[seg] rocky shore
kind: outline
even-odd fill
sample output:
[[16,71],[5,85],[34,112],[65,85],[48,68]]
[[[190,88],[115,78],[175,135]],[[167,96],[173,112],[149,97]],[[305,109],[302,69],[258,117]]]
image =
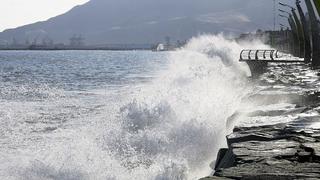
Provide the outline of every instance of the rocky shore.
[[219,152],[215,164],[213,176],[204,178],[201,180],[230,179],[263,180],[320,179],[320,113],[319,76],[305,67],[291,67],[271,66],[266,74],[259,79],[259,92],[248,96],[244,101],[244,104],[253,103],[253,105],[245,110],[240,110],[228,119],[228,126],[235,127],[230,135],[227,136],[227,142],[228,148],[222,148]]
[[273,180],[277,179],[281,180],[294,179],[303,179],[320,178],[320,131],[316,130],[301,130],[300,128],[296,128],[297,123],[287,124],[279,124],[266,126],[252,127],[235,128],[233,133],[227,137],[228,149],[220,149],[216,163],[214,177],[203,178],[206,179],[221,179],[222,177],[226,179],[250,179],[254,180],[259,179],[268,179]]

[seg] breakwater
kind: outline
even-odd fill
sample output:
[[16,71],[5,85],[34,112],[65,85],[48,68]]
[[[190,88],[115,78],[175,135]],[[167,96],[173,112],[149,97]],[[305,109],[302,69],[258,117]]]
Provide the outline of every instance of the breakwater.
[[[282,124],[245,128],[236,128],[232,134],[227,137],[229,148],[227,149],[221,149],[218,156],[215,175],[217,177],[223,177],[231,179],[277,179],[281,180],[286,179],[295,179],[320,178],[320,133],[318,130],[314,131],[311,130],[307,131],[294,127],[299,123],[295,123],[291,124]],[[211,180],[215,178],[207,178]]]
[[203,179],[297,179],[320,178],[320,135],[319,126],[320,118],[319,114],[320,100],[318,90],[319,87],[318,72],[312,71],[305,65],[287,65],[271,64],[268,68],[267,72],[260,77],[257,83],[257,93],[252,94],[243,99],[243,104],[250,104],[252,105],[240,109],[228,119],[228,127],[235,127],[227,138],[228,147],[220,149],[214,167],[215,171],[213,176]]

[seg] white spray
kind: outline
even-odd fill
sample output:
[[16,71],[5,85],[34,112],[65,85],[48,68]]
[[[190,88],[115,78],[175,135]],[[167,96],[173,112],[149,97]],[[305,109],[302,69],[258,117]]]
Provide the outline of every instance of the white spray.
[[156,80],[150,85],[143,87],[134,100],[121,108],[119,120],[119,127],[112,131],[106,130],[105,141],[105,147],[119,159],[122,165],[130,170],[130,174],[124,176],[137,177],[141,174],[147,179],[196,179],[210,174],[211,170],[209,165],[215,158],[218,149],[224,145],[226,130],[226,120],[237,108],[243,96],[247,94],[250,89],[246,84],[248,71],[246,65],[241,65],[237,62],[241,48],[258,48],[259,42],[244,45],[240,45],[234,41],[226,40],[223,35],[216,36],[202,36],[198,38],[191,39],[185,48],[171,54],[169,58],[169,66],[167,70],[162,71]]
[[209,175],[213,170],[208,166],[215,159],[218,149],[225,145],[226,125],[226,120],[238,107],[241,100],[251,89],[247,83],[248,68],[238,63],[240,50],[244,48],[266,48],[258,42],[251,42],[251,44],[239,44],[234,41],[225,39],[223,35],[211,36],[207,35],[192,39],[184,48],[170,54],[168,58],[168,66],[165,70],[161,70],[157,76],[151,83],[143,85],[129,93],[122,94],[110,99],[107,103],[104,114],[96,114],[94,118],[102,120],[95,121],[82,128],[73,131],[69,130],[55,136],[65,141],[52,143],[47,149],[34,152],[34,157],[19,161],[21,168],[9,174],[19,173],[19,177],[29,179],[109,179],[143,179],[170,180],[197,179]]

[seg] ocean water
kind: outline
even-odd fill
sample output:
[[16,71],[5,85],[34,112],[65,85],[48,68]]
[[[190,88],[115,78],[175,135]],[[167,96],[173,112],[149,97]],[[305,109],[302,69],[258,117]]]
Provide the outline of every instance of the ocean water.
[[110,179],[114,180],[139,179],[173,180],[196,179],[209,175],[212,171],[210,164],[215,159],[218,149],[225,146],[225,138],[228,129],[226,121],[241,105],[241,99],[253,91],[254,85],[246,78],[250,74],[247,65],[238,63],[239,53],[243,48],[267,48],[261,42],[239,43],[226,39],[222,34],[216,36],[203,36],[191,39],[187,46],[175,52],[118,51],[0,51],[0,180],[28,179],[35,180],[91,180]]

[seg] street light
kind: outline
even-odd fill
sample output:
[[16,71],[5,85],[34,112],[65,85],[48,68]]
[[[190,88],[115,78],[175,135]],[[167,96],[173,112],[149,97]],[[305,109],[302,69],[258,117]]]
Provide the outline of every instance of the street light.
[[280,12],[288,14],[290,16],[292,14],[284,10],[280,9],[278,9]]
[[279,5],[286,7],[288,7],[292,9],[292,10],[296,10],[295,9],[294,7],[284,3],[279,2]]
[[284,28],[291,29],[289,27],[280,23],[279,25]]
[[283,42],[280,47],[281,47],[283,51],[290,51],[290,48],[289,35],[290,28],[289,27],[284,25],[280,23],[279,24],[281,28],[281,31],[284,36],[284,38],[282,42]]
[[279,16],[284,18],[289,19],[289,17],[281,14],[278,14]]

